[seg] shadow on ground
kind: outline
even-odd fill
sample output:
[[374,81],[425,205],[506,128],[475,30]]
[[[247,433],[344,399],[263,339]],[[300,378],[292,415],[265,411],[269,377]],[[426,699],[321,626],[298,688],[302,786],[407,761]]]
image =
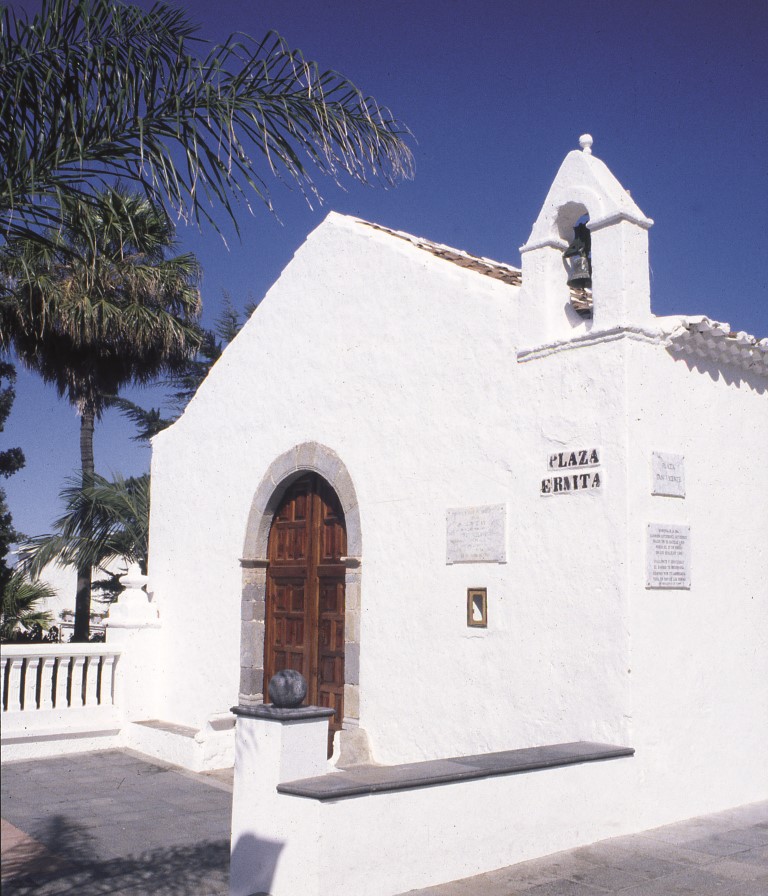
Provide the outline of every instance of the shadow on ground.
[[228,879],[230,843],[223,840],[142,850],[126,857],[104,858],[97,854],[93,837],[87,829],[59,815],[46,819],[31,834],[50,854],[47,860],[38,855],[30,855],[29,848],[22,845],[6,851],[3,857],[3,896],[108,896],[191,896],[225,896],[228,892]]

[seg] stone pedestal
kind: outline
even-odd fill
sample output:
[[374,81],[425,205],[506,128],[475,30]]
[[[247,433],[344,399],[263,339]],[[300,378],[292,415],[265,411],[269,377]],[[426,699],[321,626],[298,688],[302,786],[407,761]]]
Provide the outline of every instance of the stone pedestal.
[[233,707],[232,711],[237,715],[231,841],[230,896],[249,896],[260,893],[283,894],[311,892],[312,886],[306,875],[317,874],[318,857],[307,853],[318,840],[312,831],[318,822],[318,806],[316,802],[279,794],[276,788],[279,783],[326,774],[328,769],[327,756],[328,722],[334,710],[318,707],[300,707],[293,709],[279,709],[270,705]]
[[129,721],[154,717],[155,671],[158,661],[160,625],[158,611],[143,588],[148,578],[142,574],[138,564],[133,564],[120,580],[125,589],[110,608],[105,622],[108,643],[122,650],[116,673],[116,703]]
[[143,590],[148,580],[147,576],[141,573],[139,565],[135,563],[130,566],[127,573],[119,578],[124,588],[117,600],[110,608],[106,620],[106,625],[111,629],[132,629],[159,626],[158,613],[156,606],[151,603],[148,593]]

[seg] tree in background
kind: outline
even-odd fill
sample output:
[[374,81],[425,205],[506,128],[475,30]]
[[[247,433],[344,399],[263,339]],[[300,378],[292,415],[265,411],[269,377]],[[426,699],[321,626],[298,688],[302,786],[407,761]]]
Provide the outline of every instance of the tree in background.
[[[183,320],[186,344],[165,337],[179,331],[159,325],[145,328],[148,306],[131,298],[151,266],[140,260],[153,254],[132,247],[142,228],[120,213],[117,180],[141,187],[158,220],[172,211],[183,218],[216,225],[211,211],[221,205],[237,227],[236,205],[255,196],[272,209],[267,182],[274,176],[294,181],[309,198],[317,193],[311,173],[393,184],[413,173],[407,129],[339,74],[321,70],[271,32],[260,42],[240,34],[217,47],[204,40],[184,12],[159,2],[148,11],[116,0],[42,0],[41,12],[31,19],[6,5],[0,9],[0,233],[9,240],[0,268],[0,347],[11,348],[76,406],[81,414],[82,490],[93,484],[92,424],[123,384],[150,381],[161,367],[172,369],[179,358],[194,354],[201,338],[190,320]],[[198,358],[200,369],[188,368],[177,393],[190,395],[222,348],[207,336]],[[79,569],[75,638],[87,640],[90,599],[90,569]],[[108,239],[94,222],[122,223]],[[126,262],[129,275],[123,286],[114,287]]]
[[14,569],[3,587],[0,609],[0,640],[6,641],[17,635],[20,629],[29,630],[35,627],[46,630],[51,624],[50,613],[38,609],[37,604],[41,601],[54,596],[54,590],[44,583],[30,580],[22,570]]
[[[0,592],[4,595],[6,586],[12,574],[12,569],[8,566],[6,559],[9,549],[20,537],[13,527],[11,514],[8,508],[4,489],[0,488]],[[10,412],[15,396],[14,384],[16,375],[13,365],[0,361],[0,432],[4,431],[5,422]],[[25,458],[20,448],[16,447],[0,451],[0,476],[7,478],[24,466]]]
[[310,168],[337,179],[344,174],[365,183],[374,178],[391,184],[412,174],[412,156],[405,141],[408,131],[384,108],[334,71],[322,71],[271,31],[260,43],[245,35],[233,35],[221,46],[205,41],[184,11],[159,2],[148,11],[116,0],[43,0],[41,12],[31,20],[5,7],[0,24],[0,229],[10,235],[40,238],[40,226],[59,226],[62,212],[76,199],[93,202],[96,193],[119,179],[141,187],[149,198],[197,221],[213,221],[210,208],[221,205],[236,224],[235,207],[239,198],[247,205],[252,194],[272,208],[267,179],[286,175],[308,195],[317,194]]
[[136,562],[146,574],[149,536],[149,475],[125,478],[118,475],[112,481],[95,473],[88,482],[72,481],[60,494],[66,511],[54,524],[54,533],[31,538],[23,544],[19,553],[21,567],[32,579],[36,579],[51,561],[80,568],[86,566],[94,570],[99,570],[108,577],[93,585],[113,597],[120,591],[119,576],[112,574],[107,567],[115,560],[125,560],[129,563]]
[[218,361],[227,345],[232,341],[257,307],[253,302],[247,303],[242,314],[233,305],[230,295],[225,291],[223,304],[212,330],[201,329],[201,341],[196,354],[180,367],[172,371],[161,382],[170,392],[167,412],[160,408],[145,409],[130,400],[117,396],[108,396],[109,405],[116,408],[137,427],[137,434],[133,437],[135,441],[145,442],[175,422],[181,415],[214,365]]
[[[22,363],[35,370],[77,409],[81,419],[80,440],[82,487],[94,483],[93,426],[106,407],[104,395],[118,395],[121,388],[131,384],[145,384],[185,364],[199,346],[201,335],[196,322],[200,309],[198,261],[190,254],[166,258],[166,251],[173,247],[173,228],[164,212],[144,197],[130,194],[120,188],[110,188],[100,195],[96,204],[66,200],[61,229],[48,231],[45,241],[22,238],[11,240],[0,252],[0,270],[4,284],[0,304],[0,348],[13,349]],[[79,565],[75,613],[75,640],[88,640],[91,592],[91,566]]]

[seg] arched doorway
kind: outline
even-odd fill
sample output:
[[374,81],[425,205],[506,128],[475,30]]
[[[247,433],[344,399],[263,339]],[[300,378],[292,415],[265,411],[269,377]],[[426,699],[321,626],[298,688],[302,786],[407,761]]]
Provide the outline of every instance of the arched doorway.
[[344,515],[338,496],[326,480],[317,473],[310,472],[294,480],[285,491],[273,515],[268,539],[264,647],[264,695],[273,674],[290,667],[302,673],[308,682],[307,704],[325,706],[336,710],[329,729],[329,756],[335,732],[341,729],[343,720],[345,638],[345,591],[347,539]]

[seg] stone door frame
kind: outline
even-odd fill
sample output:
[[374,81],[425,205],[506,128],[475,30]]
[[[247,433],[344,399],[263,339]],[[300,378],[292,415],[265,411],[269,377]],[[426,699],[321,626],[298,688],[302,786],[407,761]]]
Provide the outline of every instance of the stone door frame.
[[355,489],[345,465],[333,450],[316,442],[305,442],[282,454],[270,464],[254,495],[248,520],[241,564],[242,568],[240,705],[254,705],[264,703],[263,685],[267,558],[268,538],[273,517],[287,488],[297,479],[308,472],[314,472],[323,477],[336,493],[344,514],[347,536],[345,593],[344,730],[359,727],[360,580],[362,547],[359,510]]

